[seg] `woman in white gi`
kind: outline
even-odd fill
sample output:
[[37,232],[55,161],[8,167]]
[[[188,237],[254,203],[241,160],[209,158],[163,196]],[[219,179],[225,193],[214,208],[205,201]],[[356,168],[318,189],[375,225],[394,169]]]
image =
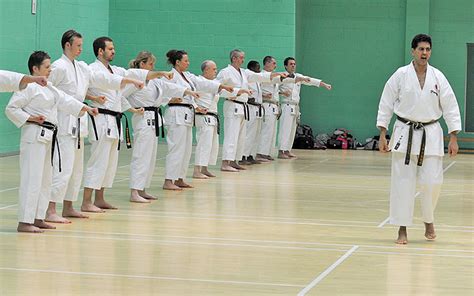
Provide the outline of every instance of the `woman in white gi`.
[[[71,223],[64,217],[85,218],[88,217],[73,208],[73,204],[78,198],[83,174],[84,140],[88,135],[88,118],[87,114],[79,118],[59,110],[58,115],[58,143],[61,151],[62,163],[62,170],[53,170],[53,180],[50,200],[45,221],[60,223]],[[91,87],[118,91],[126,84],[133,84],[138,86],[142,82],[106,72],[93,72],[85,62],[76,60],[82,52],[83,39],[81,34],[73,30],[67,30],[61,38],[61,44],[64,54],[52,64],[52,71],[48,78],[54,86],[82,103],[86,97],[87,89]],[[56,203],[63,203],[62,217],[56,213]],[[90,97],[99,104],[105,103],[105,96]],[[56,154],[55,159],[55,167],[58,167],[58,158]]]
[[[239,96],[229,97],[224,103],[224,138],[221,171],[235,172],[246,169],[237,164],[236,159],[241,159],[243,155],[243,151],[245,143],[246,131],[246,126],[244,121],[248,118],[247,102],[248,98],[248,94],[243,94]],[[257,82],[270,82],[273,78],[281,76],[287,77],[281,73],[257,73],[241,67],[245,60],[245,53],[239,49],[235,49],[230,52],[230,59],[231,63],[225,68],[221,70],[217,76],[217,80],[233,86],[236,88],[248,90],[248,83]]]
[[[17,127],[21,127],[20,156],[20,176],[19,203],[19,222],[17,230],[21,232],[43,232],[43,229],[55,229],[44,221],[49,200],[52,180],[52,154],[60,153],[56,140],[57,126],[57,113],[58,109],[76,116],[80,116],[86,111],[96,115],[98,110],[89,107],[69,96],[48,83],[46,87],[42,87],[37,84],[31,84],[23,90],[15,93],[10,100],[6,108],[6,115]],[[51,70],[51,62],[48,54],[38,50],[29,57],[28,66],[32,75],[48,77]]]
[[[173,100],[168,103],[168,108],[165,114],[165,126],[167,126],[167,133],[168,153],[166,157],[165,179],[163,189],[168,190],[182,190],[182,188],[193,188],[183,180],[186,176],[192,152],[192,128],[194,124],[195,112],[204,113],[208,111],[198,106],[195,101],[193,96],[186,95],[179,103]],[[199,78],[193,74],[187,71],[190,63],[187,53],[183,50],[169,50],[166,55],[169,62],[173,67],[172,72],[174,75],[170,81],[193,91],[197,90],[197,83],[202,91],[208,92],[216,92],[219,85],[214,82]]]
[[224,96],[235,96],[248,91],[244,90],[233,89],[233,87],[222,84],[219,81],[215,80],[217,72],[217,66],[215,62],[210,60],[206,60],[201,65],[202,74],[201,79],[212,81],[220,87],[214,92],[208,92],[200,91],[199,82],[197,88],[201,98],[196,103],[202,108],[207,109],[207,113],[196,113],[196,134],[197,144],[195,152],[195,164],[193,178],[205,179],[216,176],[208,171],[208,165],[215,165],[217,161],[217,157],[219,148],[219,134],[218,129],[220,125],[217,105],[220,94]]
[[[434,212],[439,196],[443,179],[443,158],[444,152],[443,131],[438,121],[442,116],[447,124],[450,140],[448,146],[448,152],[450,156],[454,156],[458,153],[457,134],[461,129],[460,113],[454,92],[442,72],[428,64],[431,53],[431,36],[420,34],[414,37],[411,44],[413,61],[409,64],[398,69],[390,78],[385,85],[380,101],[377,119],[377,126],[380,130],[380,139],[379,148],[381,152],[392,152],[391,190],[390,197],[390,223],[399,226],[397,244],[408,244],[406,227],[412,225],[417,181],[420,185],[422,217],[425,225],[425,238],[433,241],[436,237],[434,226]],[[394,112],[397,117],[389,146],[386,140],[386,132],[391,119]]]
[[[183,86],[160,79],[154,79],[147,82],[146,87],[141,90],[135,92],[127,97],[130,104],[136,108],[142,107],[145,108],[144,114],[134,114],[132,119],[134,134],[132,157],[130,168],[130,187],[131,191],[130,202],[148,203],[157,198],[147,193],[146,189],[150,187],[152,178],[155,168],[156,161],[157,143],[161,127],[161,136],[164,137],[162,126],[163,122],[159,108],[167,103],[170,98],[181,98],[186,95],[193,96],[197,96],[197,94]],[[151,53],[146,51],[138,52],[138,56],[129,63],[130,68],[137,68],[153,71],[156,60],[155,56]]]
[[296,72],[296,63],[295,59],[291,57],[287,57],[284,61],[285,68],[289,76],[293,76],[300,81],[293,84],[281,84],[279,88],[280,96],[281,115],[279,121],[279,151],[278,158],[284,159],[295,158],[295,155],[291,153],[297,126],[297,120],[300,115],[300,110],[299,106],[300,98],[300,90],[302,84],[306,85],[319,87],[321,86],[329,90],[333,89],[331,85],[326,83],[321,80],[305,76]]
[[30,83],[37,83],[42,86],[47,86],[47,79],[42,76],[32,76],[5,70],[0,70],[0,92],[12,92],[24,89]]

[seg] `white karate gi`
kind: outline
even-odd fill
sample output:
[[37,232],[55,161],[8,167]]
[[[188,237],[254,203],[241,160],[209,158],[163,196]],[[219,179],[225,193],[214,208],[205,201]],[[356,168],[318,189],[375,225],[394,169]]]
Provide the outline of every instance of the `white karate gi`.
[[[231,100],[226,100],[224,103],[224,138],[222,159],[228,161],[240,160],[242,157],[245,144],[246,132],[246,127],[244,117],[244,105],[235,102]],[[249,89],[248,83],[257,82],[270,82],[270,72],[256,73],[250,70],[241,68],[238,70],[231,65],[229,65],[220,71],[217,76],[217,79],[223,83],[231,85],[236,88],[243,89]],[[245,94],[237,97],[229,97],[237,101],[246,103],[248,96]]]
[[[192,150],[192,128],[194,124],[194,111],[192,108],[176,106],[171,106],[166,110],[165,117],[165,126],[167,126],[167,133],[168,153],[166,159],[166,168],[165,179],[172,180],[185,179],[191,156]],[[218,90],[212,90],[216,85],[210,81],[206,81],[189,72],[181,73],[186,77],[186,81],[183,77],[174,67],[172,71],[174,75],[171,81],[172,82],[194,91],[197,89],[197,84],[204,91],[216,92]],[[199,107],[192,96],[184,96],[182,104],[191,104],[194,108]]]
[[[262,121],[264,114],[263,105],[260,112],[260,107],[253,105],[249,104],[249,119],[246,123],[246,133],[244,149],[243,154],[246,157],[252,156],[256,158],[258,147],[260,141]],[[259,82],[248,83],[249,88],[252,92],[252,96],[257,104],[262,104],[262,88]]]
[[284,151],[291,151],[295,136],[297,125],[297,120],[300,115],[300,109],[299,105],[300,99],[300,90],[302,84],[306,85],[320,87],[321,80],[305,76],[295,72],[295,78],[301,77],[310,79],[310,82],[287,83],[281,84],[279,88],[280,92],[290,91],[291,95],[287,97],[281,94],[281,114],[279,128],[279,135],[278,139],[279,145],[279,150]]
[[9,92],[18,91],[20,86],[20,83],[21,79],[26,75],[14,72],[4,70],[0,70],[0,92]]
[[[392,166],[390,208],[390,224],[409,227],[412,223],[417,180],[421,187],[421,204],[423,221],[427,223],[434,223],[433,213],[437,203],[443,180],[442,158],[444,154],[443,133],[441,126],[438,122],[430,124],[425,127],[426,137],[425,158],[421,167],[417,167],[417,156],[420,150],[422,130],[415,130],[413,136],[410,165],[405,165],[404,161],[407,145],[409,126],[398,120],[395,123],[389,146],[392,152]],[[449,133],[461,130],[461,123],[459,109],[454,92],[444,75],[437,69],[428,65],[424,86],[421,90],[413,64],[413,63],[400,68],[392,75],[385,85],[380,101],[377,119],[377,126],[387,128],[394,113],[402,118],[417,122],[426,123],[443,117],[447,125]]]
[[[89,140],[91,143],[91,154],[86,166],[84,177],[84,187],[99,190],[105,187],[112,187],[113,182],[116,172],[118,161],[118,145],[121,137],[116,124],[115,117],[104,114],[100,114],[95,117],[98,137],[97,141],[91,123],[89,126]],[[91,95],[98,96],[102,95],[106,97],[105,105],[101,105],[96,102],[91,103],[92,106],[106,109],[117,112],[123,112],[131,107],[122,95],[121,91],[113,90],[106,90],[94,87],[90,87],[88,91]],[[116,66],[111,66],[111,69],[114,74],[124,77],[136,79],[145,82],[148,71],[140,69],[131,69],[127,70]],[[98,72],[111,73],[101,61],[97,60],[88,66],[94,72]]]
[[[218,125],[217,119],[211,115],[201,115],[197,114],[195,119],[196,125],[196,137],[197,143],[195,151],[195,166],[201,166],[216,165],[219,148],[219,136],[217,131]],[[197,87],[200,97],[197,101],[198,106],[206,109],[211,113],[217,114],[219,110],[217,106],[220,94],[217,92],[220,85],[220,82],[216,80],[208,80],[210,82],[215,83],[215,88],[213,92],[209,92],[201,91],[200,87],[201,83],[198,83]],[[234,89],[233,93],[230,93],[224,90],[220,93],[224,96],[236,96],[239,89]],[[199,76],[202,81],[207,80],[205,77]]]
[[[6,115],[17,127],[21,127],[20,156],[20,179],[18,216],[19,222],[31,224],[37,219],[44,220],[51,192],[52,176],[51,151],[53,143],[52,142],[53,131],[49,130],[27,121],[30,116],[35,116],[42,115],[46,117],[46,121],[57,125],[57,109],[67,112],[78,117],[84,105],[83,104],[54,87],[49,81],[47,87],[43,87],[36,84],[29,84],[24,90],[14,93],[6,108]],[[58,154],[57,145],[55,148],[55,154]]]
[[[88,136],[88,114],[78,118],[65,112],[58,111],[58,142],[61,150],[62,166],[62,171],[57,170],[53,170],[53,180],[50,201],[62,204],[63,200],[74,201],[78,199],[83,173],[84,145],[84,138]],[[68,57],[63,54],[60,59],[56,60],[52,65],[52,70],[48,79],[56,87],[71,96],[80,102],[84,101],[88,88],[93,87],[107,89],[120,90],[122,77],[108,72],[92,72],[87,64],[82,61],[76,61],[72,62]],[[55,154],[55,167],[58,167],[58,158]],[[80,120],[80,132],[78,128],[78,120]]]
[[[135,113],[132,118],[133,128],[133,146],[132,157],[130,167],[130,189],[143,190],[150,187],[155,167],[156,162],[157,144],[156,129],[160,129],[163,124],[163,118],[158,114],[158,122],[155,122],[155,116],[154,111],[145,111],[143,115]],[[143,107],[160,107],[168,102],[169,98],[176,97],[182,98],[186,89],[185,87],[159,79],[148,80],[146,87],[133,93],[127,97],[129,104],[136,108]]]

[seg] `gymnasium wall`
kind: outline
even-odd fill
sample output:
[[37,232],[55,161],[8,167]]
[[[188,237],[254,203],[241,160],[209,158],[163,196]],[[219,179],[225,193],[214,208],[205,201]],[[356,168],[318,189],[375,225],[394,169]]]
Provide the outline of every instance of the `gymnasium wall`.
[[[108,34],[109,14],[109,0],[39,0],[36,15],[31,14],[31,0],[0,0],[0,69],[28,73],[27,61],[30,54],[37,49],[47,51],[54,60],[60,57],[62,53],[60,41],[63,33],[68,29],[73,28],[82,33],[84,38],[84,50],[80,59],[91,63],[94,59],[92,48],[92,42],[96,36]],[[6,117],[3,110],[12,94],[1,92],[0,97],[0,140],[0,154],[17,151],[19,147],[20,129],[16,128]]]
[[[467,49],[466,44],[474,42],[474,2],[470,0],[455,0],[447,2],[442,0],[361,0],[348,2],[344,0],[296,0],[296,54],[299,72],[322,79],[333,84],[333,90],[329,92],[323,89],[303,87],[301,109],[303,110],[302,121],[312,126],[315,133],[331,133],[335,127],[349,128],[361,143],[368,137],[378,134],[375,124],[379,99],[386,81],[397,68],[406,64],[411,60],[410,49],[411,38],[416,34],[423,32],[433,36],[433,50],[430,63],[441,70],[449,80],[458,100],[464,123],[464,114]],[[459,142],[462,148],[474,148],[471,142]],[[459,137],[473,138],[472,134],[461,133]]]

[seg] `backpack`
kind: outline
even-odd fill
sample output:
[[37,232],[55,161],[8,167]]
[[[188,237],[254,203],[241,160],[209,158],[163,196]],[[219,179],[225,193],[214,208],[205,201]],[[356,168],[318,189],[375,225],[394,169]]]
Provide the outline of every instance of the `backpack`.
[[337,128],[333,133],[333,134],[329,140],[327,140],[327,147],[333,149],[353,149],[355,148],[353,136],[349,133],[349,130],[342,128]]
[[314,140],[313,136],[312,129],[309,125],[298,125],[296,131],[295,137],[293,145],[293,148],[298,149],[313,149],[314,147]]

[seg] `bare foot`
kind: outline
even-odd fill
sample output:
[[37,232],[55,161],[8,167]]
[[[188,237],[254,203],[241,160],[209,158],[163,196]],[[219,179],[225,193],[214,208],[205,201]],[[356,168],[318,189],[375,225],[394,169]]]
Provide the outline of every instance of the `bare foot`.
[[280,150],[278,156],[279,159],[290,159],[290,156],[283,151]]
[[227,166],[222,166],[221,169],[221,171],[230,172],[239,172],[239,170],[230,166],[231,165],[225,165]]
[[29,224],[20,222],[18,225],[17,230],[19,232],[36,233],[42,233],[45,231],[37,227],[32,224]]
[[63,208],[62,216],[64,217],[75,218],[89,218],[88,216],[81,213],[72,208],[69,209]]
[[398,237],[396,241],[396,244],[399,244],[404,245],[408,243],[407,236],[407,234],[406,227],[402,226],[400,226],[398,233]]
[[172,184],[164,184],[163,187],[164,190],[174,190],[179,191],[184,190],[178,186],[174,185],[176,184],[170,183]]
[[425,238],[428,240],[435,240],[436,238],[436,236],[434,228],[434,224],[432,223],[424,223],[425,225]]
[[193,186],[184,182],[184,180],[180,179],[176,181],[175,182],[174,184],[179,187],[184,188],[193,188]]
[[204,169],[200,172],[205,175],[212,178],[212,177],[216,177],[215,175],[210,172],[206,169],[205,171]]
[[193,178],[198,179],[209,179],[209,177],[207,175],[200,172],[194,172],[193,174]]
[[104,200],[100,200],[102,201],[96,201],[95,200],[94,205],[102,209],[110,209],[115,210],[113,209],[118,209],[118,208],[108,203]]
[[43,220],[35,219],[34,226],[35,226],[41,229],[56,229],[56,227],[47,223]]
[[289,151],[288,150],[286,154],[291,158],[296,158],[298,157],[294,154],[293,154]]
[[158,198],[149,194],[144,191],[146,190],[138,190],[138,192],[139,196],[140,196],[146,199],[151,200],[157,200]]
[[86,212],[101,213],[105,212],[105,211],[98,207],[93,204],[82,204],[81,209],[81,211]]
[[176,185],[175,185],[171,179],[165,179],[165,181],[163,185],[163,189],[166,190],[176,190],[178,191],[183,190],[183,189]]
[[144,198],[139,195],[137,190],[132,190],[130,196],[130,202],[141,203],[150,203],[150,201]]
[[237,163],[236,161],[232,161],[230,164],[230,166],[236,169],[241,170],[245,170],[247,169],[243,167],[238,164]]
[[45,221],[53,223],[71,224],[71,221],[58,215],[57,213],[47,213],[45,220]]

